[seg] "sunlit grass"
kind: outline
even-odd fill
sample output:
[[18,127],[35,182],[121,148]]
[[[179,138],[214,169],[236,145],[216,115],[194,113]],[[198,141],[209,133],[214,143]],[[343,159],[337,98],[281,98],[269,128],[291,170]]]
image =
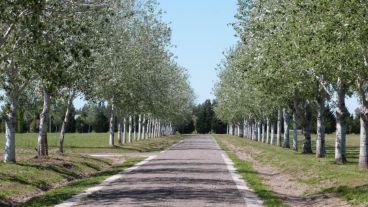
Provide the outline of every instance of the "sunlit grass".
[[[323,192],[333,192],[356,204],[368,204],[368,171],[359,169],[358,165],[359,143],[359,135],[349,135],[347,139],[347,158],[349,162],[343,165],[334,164],[334,146],[335,134],[326,135],[327,154],[326,158],[316,158],[315,154],[306,155],[286,149],[233,136],[219,135],[214,135],[220,140],[225,139],[234,145],[243,148],[247,153],[251,154],[253,158],[262,163],[274,166],[294,176],[296,181],[304,183],[310,186],[310,189],[307,193],[311,194]],[[299,151],[301,148],[303,138],[299,135]],[[315,136],[313,136],[313,150],[315,150]],[[317,191],[313,189],[318,189]]]

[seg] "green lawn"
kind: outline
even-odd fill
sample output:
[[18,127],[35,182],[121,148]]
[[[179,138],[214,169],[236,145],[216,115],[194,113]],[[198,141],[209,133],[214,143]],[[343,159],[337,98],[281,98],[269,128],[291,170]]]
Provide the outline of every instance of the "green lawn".
[[247,161],[239,159],[237,155],[229,150],[227,146],[222,142],[218,140],[218,143],[223,150],[227,153],[229,157],[233,162],[238,172],[247,183],[251,189],[253,189],[256,194],[262,199],[264,205],[268,207],[281,207],[288,206],[283,204],[282,199],[273,192],[272,191],[269,186],[264,185],[263,180],[256,172],[253,168],[251,163]]
[[[304,155],[299,152],[294,152],[290,150],[237,137],[222,135],[214,135],[220,143],[224,138],[236,146],[244,148],[247,153],[251,154],[253,158],[262,163],[276,167],[294,176],[298,182],[304,183],[310,186],[309,194],[324,192],[330,192],[335,193],[355,204],[359,204],[368,205],[368,171],[358,169],[359,135],[349,135],[347,139],[347,157],[349,162],[344,165],[338,165],[334,163],[334,145],[335,135],[331,134],[326,136],[327,152],[327,158],[317,159],[314,154],[310,155]],[[301,148],[302,140],[302,136],[299,136],[299,145]],[[315,151],[315,136],[313,136],[313,148]],[[319,192],[315,192],[313,189],[319,189]]]
[[[26,198],[32,197],[39,194],[44,195],[28,202],[26,206],[42,206],[55,204],[55,202],[68,197],[72,194],[80,192],[88,185],[93,185],[102,180],[108,175],[119,172],[124,166],[127,167],[132,160],[118,169],[112,165],[113,161],[108,159],[93,158],[82,154],[99,152],[110,153],[141,152],[151,152],[163,150],[180,141],[183,137],[179,135],[151,139],[113,147],[108,146],[108,133],[99,134],[95,133],[85,134],[66,134],[65,147],[66,154],[58,154],[58,134],[48,134],[49,151],[50,157],[46,159],[35,159],[36,152],[35,149],[37,138],[37,134],[17,134],[16,140],[17,152],[17,164],[0,162],[0,206],[17,204]],[[3,148],[5,143],[1,142],[0,147]],[[75,181],[70,184],[70,181]],[[61,188],[54,189],[60,186]]]
[[[115,139],[115,143],[117,146],[113,147],[113,148],[108,145],[108,133],[86,133],[82,134],[78,133],[65,134],[65,140],[64,144],[66,153],[85,153],[108,152],[112,153],[131,152],[141,152],[160,151],[177,142],[182,139],[180,135],[171,136],[160,138],[154,138],[142,141],[122,145],[118,145],[116,134]],[[37,143],[37,134],[33,133],[27,133],[23,134],[16,134],[16,142],[17,154],[22,159],[23,156],[32,156],[36,154],[35,148]],[[48,133],[48,139],[49,151],[52,155],[58,151],[59,137],[59,133]],[[0,149],[4,149],[4,142],[0,142]],[[1,134],[0,136],[4,137],[4,134]],[[0,155],[2,155],[2,151],[0,151]]]

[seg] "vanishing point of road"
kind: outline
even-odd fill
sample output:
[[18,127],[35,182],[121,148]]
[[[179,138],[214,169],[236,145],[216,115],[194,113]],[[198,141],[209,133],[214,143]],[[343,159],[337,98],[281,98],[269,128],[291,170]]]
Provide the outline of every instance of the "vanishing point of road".
[[197,135],[191,137],[176,145],[168,150],[163,152],[139,167],[129,172],[124,173],[120,178],[115,180],[102,188],[102,189],[79,202],[77,206],[122,206],[133,207],[137,206],[180,207],[222,206],[231,207],[246,206],[250,207],[255,206],[262,206],[262,203],[256,195],[248,189],[246,185],[239,177],[234,169],[230,160],[220,148],[212,137],[207,135]]

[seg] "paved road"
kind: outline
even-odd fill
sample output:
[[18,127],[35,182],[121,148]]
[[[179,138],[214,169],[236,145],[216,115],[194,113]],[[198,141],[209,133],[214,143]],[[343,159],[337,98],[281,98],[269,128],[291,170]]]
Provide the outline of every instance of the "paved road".
[[105,187],[104,189],[92,195],[78,206],[157,206],[161,207],[170,206],[187,206],[192,207],[211,206],[261,206],[250,204],[258,201],[253,193],[238,187],[235,183],[226,163],[223,158],[223,151],[219,149],[213,138],[203,135],[201,136],[194,136],[177,145],[166,152],[162,153],[152,160],[133,171],[126,174],[121,178]]

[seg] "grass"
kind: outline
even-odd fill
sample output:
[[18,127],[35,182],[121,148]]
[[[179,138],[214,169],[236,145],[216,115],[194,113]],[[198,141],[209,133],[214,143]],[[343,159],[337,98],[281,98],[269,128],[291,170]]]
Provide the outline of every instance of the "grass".
[[247,161],[239,159],[236,154],[232,152],[227,148],[225,144],[220,141],[218,137],[217,139],[216,139],[221,148],[228,154],[229,158],[233,161],[236,168],[238,172],[247,183],[251,189],[253,189],[256,194],[263,200],[263,204],[268,207],[283,207],[288,205],[283,204],[283,203],[280,197],[279,197],[274,193],[272,191],[269,187],[263,184],[263,179],[257,175],[256,171],[253,168],[251,163]]
[[[323,193],[334,193],[354,204],[364,205],[368,205],[368,171],[358,169],[359,139],[358,135],[349,135],[347,139],[347,158],[349,162],[343,165],[337,165],[334,161],[334,146],[335,134],[326,135],[326,144],[327,154],[326,158],[316,158],[314,154],[306,155],[286,149],[237,137],[222,135],[215,135],[219,141],[225,139],[234,145],[242,148],[259,162],[276,167],[294,176],[298,182],[306,184],[310,187],[308,194]],[[301,148],[302,142],[302,136],[299,136],[299,145]],[[315,136],[313,136],[313,149],[315,149]]]
[[[102,153],[106,152],[113,153],[136,152],[145,152],[160,151],[176,143],[182,139],[182,137],[178,135],[159,138],[154,138],[146,140],[122,145],[118,145],[117,138],[115,135],[115,140],[116,146],[112,148],[108,143],[108,133],[86,133],[84,134],[76,133],[65,134],[65,145],[64,143],[66,153]],[[23,134],[16,134],[16,144],[17,154],[20,158],[32,156],[36,154],[35,148],[37,143],[37,134],[33,133],[27,133]],[[53,154],[57,153],[59,144],[59,133],[48,133],[48,138],[49,152]],[[0,142],[0,149],[4,149],[4,142]],[[0,134],[0,136],[4,137],[4,134]]]
[[[49,158],[45,159],[35,159],[36,152],[35,148],[37,140],[37,134],[16,134],[17,163],[0,163],[0,206],[16,204],[26,199],[39,194],[53,197],[49,199],[60,200],[75,192],[86,185],[93,184],[111,173],[116,173],[123,168],[112,167],[112,160],[106,159],[95,158],[85,155],[87,153],[117,153],[140,152],[150,152],[161,151],[178,142],[183,138],[179,135],[151,139],[113,147],[108,146],[108,133],[99,134],[95,133],[85,134],[67,134],[65,142],[65,154],[58,153],[58,133],[48,134],[49,152]],[[72,181],[71,186],[76,189],[65,187],[65,193],[63,188],[56,188],[59,186],[64,186]],[[43,206],[36,203],[32,205],[33,199],[26,206]],[[3,142],[1,142],[0,147],[3,148]],[[44,199],[43,195],[37,199]],[[91,176],[91,179],[84,179]],[[125,164],[129,165],[129,161]]]
[[114,175],[120,172],[124,169],[134,166],[139,161],[143,160],[143,158],[131,158],[126,161],[121,165],[110,168],[107,170],[96,174],[92,176],[87,178],[81,179],[75,182],[73,182],[65,186],[51,190],[39,197],[35,197],[24,203],[19,206],[26,207],[52,206],[60,203],[69,198],[81,192],[90,187],[97,185],[103,181],[110,176]]

